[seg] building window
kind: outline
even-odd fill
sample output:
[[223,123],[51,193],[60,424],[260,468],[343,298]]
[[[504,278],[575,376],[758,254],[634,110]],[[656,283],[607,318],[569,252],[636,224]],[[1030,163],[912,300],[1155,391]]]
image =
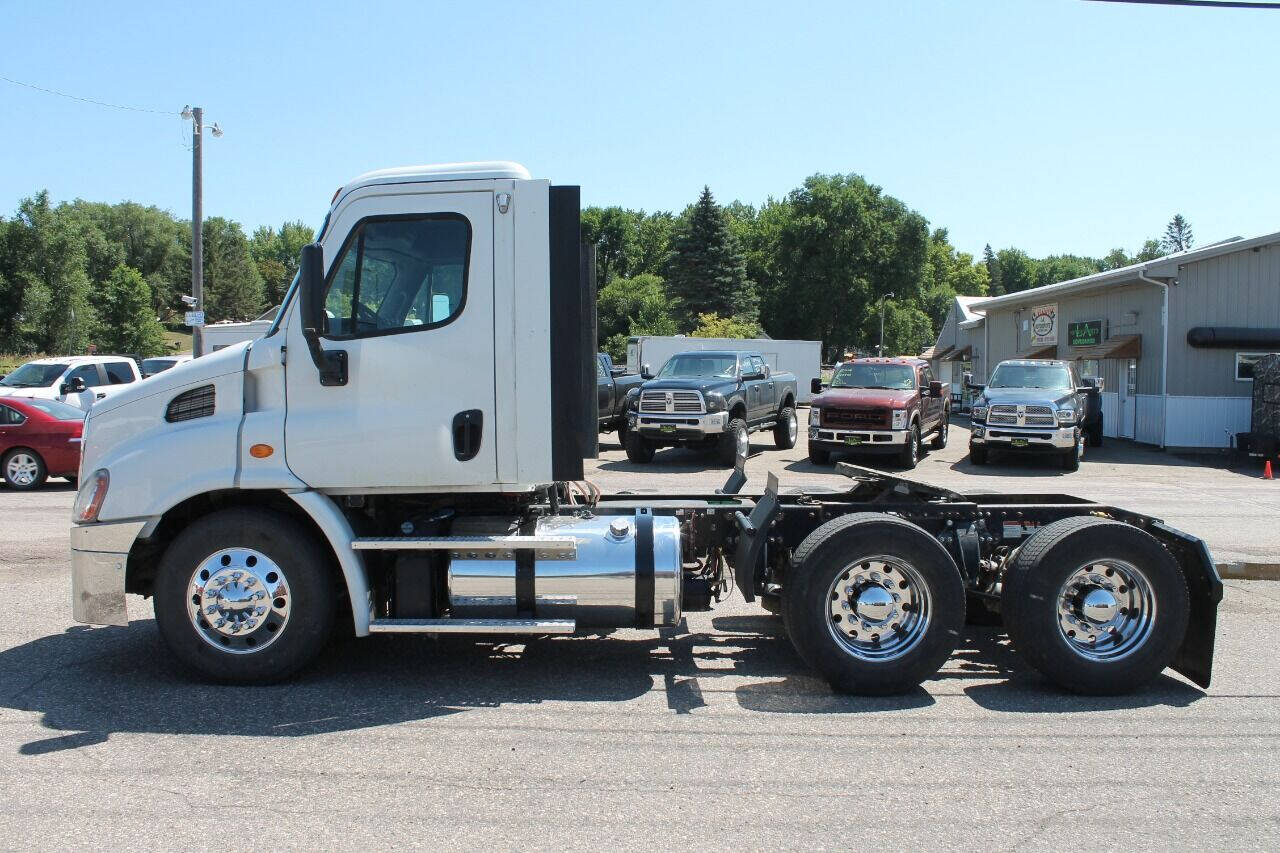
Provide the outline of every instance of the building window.
[[1270,353],[1258,353],[1260,352],[1248,353],[1239,352],[1235,354],[1235,377],[1236,381],[1247,382],[1252,382],[1254,377],[1254,366],[1257,361]]
[[1081,359],[1077,363],[1079,374],[1082,378],[1093,378],[1097,379],[1102,377],[1100,360],[1096,359]]

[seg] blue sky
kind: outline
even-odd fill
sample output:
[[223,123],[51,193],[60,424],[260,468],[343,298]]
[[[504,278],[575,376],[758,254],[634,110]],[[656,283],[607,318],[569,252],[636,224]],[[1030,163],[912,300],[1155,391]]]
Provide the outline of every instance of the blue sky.
[[719,200],[759,201],[784,194],[814,172],[858,172],[947,229],[962,251],[1014,245],[1037,255],[1063,251],[1100,255],[1116,245],[1132,250],[1180,211],[1192,221],[1198,242],[1280,230],[1280,108],[1280,12],[1114,5],[1073,0],[844,2],[442,3],[46,3],[7,3],[0,31],[0,75],[100,100],[174,112],[172,116],[104,109],[0,82],[0,214],[9,215],[20,198],[46,187],[55,199],[134,200],[190,215],[189,129],[175,116],[185,103],[201,104],[227,133],[206,143],[205,211],[253,226],[297,218],[317,225],[335,187],[362,171],[407,163],[512,158],[556,182],[581,184],[586,203],[679,211],[708,183]]

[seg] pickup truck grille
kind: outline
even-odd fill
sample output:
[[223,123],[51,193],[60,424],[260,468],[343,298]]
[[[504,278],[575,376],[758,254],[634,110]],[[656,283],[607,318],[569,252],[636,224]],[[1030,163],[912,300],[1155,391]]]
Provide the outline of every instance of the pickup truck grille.
[[696,391],[675,390],[671,391],[657,390],[642,391],[640,403],[640,412],[647,413],[701,414],[705,411],[701,393]]
[[1052,407],[1036,405],[994,404],[990,407],[988,418],[988,424],[995,425],[1018,426],[1033,426],[1052,427],[1056,426],[1056,416]]
[[883,408],[823,408],[822,410],[821,421],[823,426],[842,428],[854,427],[875,428],[890,428],[890,410]]

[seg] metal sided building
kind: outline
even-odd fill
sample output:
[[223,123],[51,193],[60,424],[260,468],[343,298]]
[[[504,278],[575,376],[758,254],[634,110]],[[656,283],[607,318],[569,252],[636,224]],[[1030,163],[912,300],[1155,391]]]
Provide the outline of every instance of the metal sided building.
[[983,332],[983,313],[974,307],[985,297],[969,296],[956,296],[952,304],[935,345],[920,355],[930,361],[934,375],[941,381],[951,383],[953,401],[960,404],[965,396],[963,378],[965,374],[982,375],[980,367],[982,356]]
[[1249,239],[1239,238],[1080,278],[974,302],[968,310],[985,312],[979,358],[973,360],[975,381],[985,381],[991,366],[1010,358],[1056,358],[1077,361],[1082,374],[1103,379],[1104,434],[1177,449],[1218,449],[1231,447],[1236,433],[1249,430],[1253,363],[1263,354],[1280,350],[1280,232]]

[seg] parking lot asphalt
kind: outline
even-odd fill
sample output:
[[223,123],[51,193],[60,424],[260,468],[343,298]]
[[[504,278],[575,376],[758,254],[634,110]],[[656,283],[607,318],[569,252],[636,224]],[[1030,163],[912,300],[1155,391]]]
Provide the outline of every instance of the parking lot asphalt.
[[[996,628],[970,627],[944,670],[910,695],[876,699],[836,696],[798,660],[775,618],[735,598],[710,613],[689,614],[684,628],[503,642],[399,637],[337,640],[317,665],[285,685],[254,689],[200,683],[173,663],[159,640],[147,601],[132,597],[129,628],[89,628],[71,623],[66,534],[72,489],[61,484],[32,495],[0,492],[0,849],[271,847],[493,849],[1034,849],[1275,849],[1280,832],[1280,583],[1229,580],[1220,616],[1213,687],[1203,691],[1170,672],[1134,695],[1102,699],[1063,694],[1026,669]],[[1073,492],[1160,514],[1223,547],[1250,548],[1274,533],[1275,502],[1252,477],[1176,460],[1167,470],[1117,443],[1089,457],[1079,473],[1067,475],[1018,462],[973,473],[963,461],[963,431],[953,431],[953,446],[926,459],[914,476],[955,487]],[[724,474],[695,455],[664,451],[638,476],[607,445],[591,476],[606,489],[701,488],[719,485]],[[748,466],[753,480],[776,468],[786,481],[836,483],[844,479],[808,467],[803,448],[774,454],[766,437]],[[1181,501],[1213,502],[1211,491],[1222,504],[1208,525]]]

